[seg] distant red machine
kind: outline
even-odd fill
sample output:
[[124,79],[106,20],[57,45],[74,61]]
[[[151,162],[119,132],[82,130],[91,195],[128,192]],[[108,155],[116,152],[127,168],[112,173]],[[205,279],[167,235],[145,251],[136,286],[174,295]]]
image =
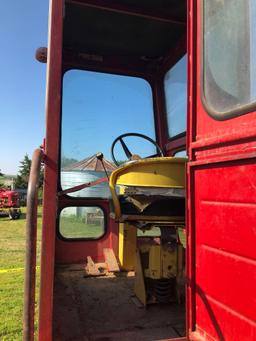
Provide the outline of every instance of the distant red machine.
[[15,191],[3,188],[0,188],[0,216],[8,216],[9,214],[10,219],[19,219],[21,214],[20,206],[19,193]]

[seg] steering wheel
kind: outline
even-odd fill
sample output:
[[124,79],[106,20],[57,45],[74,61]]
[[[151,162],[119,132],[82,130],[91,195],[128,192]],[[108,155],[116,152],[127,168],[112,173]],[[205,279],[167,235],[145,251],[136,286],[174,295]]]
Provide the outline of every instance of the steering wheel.
[[147,158],[159,156],[164,156],[164,152],[163,151],[160,147],[154,140],[147,136],[139,133],[124,133],[126,134],[119,135],[113,142],[111,148],[111,155],[114,162],[117,166],[120,166],[120,164],[116,159],[114,153],[114,148],[117,142],[120,141],[120,143],[123,149],[128,160],[139,159],[141,158],[138,155],[134,154],[131,153],[123,139],[124,137],[133,136],[139,137],[146,140],[150,142],[156,147],[157,151],[157,153],[149,156],[145,158]]

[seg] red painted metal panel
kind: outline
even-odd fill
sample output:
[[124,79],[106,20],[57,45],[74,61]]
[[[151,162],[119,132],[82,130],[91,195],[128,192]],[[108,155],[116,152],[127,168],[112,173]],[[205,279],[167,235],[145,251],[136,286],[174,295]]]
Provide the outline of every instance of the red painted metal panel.
[[47,341],[52,339],[52,313],[54,266],[56,218],[57,206],[56,195],[58,171],[59,131],[60,98],[61,88],[62,56],[62,32],[63,10],[63,1],[53,0],[50,3],[49,34],[47,72],[46,122],[45,159],[45,168],[43,208],[43,215],[41,269],[40,298],[39,315],[39,340]]
[[195,234],[195,243],[196,255],[195,259],[196,297],[196,328],[202,330],[217,339],[230,340],[252,340],[256,338],[256,305],[255,294],[256,272],[256,255],[255,251],[256,237],[255,219],[256,215],[256,164],[239,163],[195,170],[195,187],[196,191],[195,206],[196,227]]
[[187,224],[188,232],[187,249],[188,281],[187,298],[188,312],[187,317],[189,336],[192,340],[256,340],[256,297],[255,293],[256,281],[256,224],[256,113],[252,112],[226,121],[216,121],[208,115],[202,104],[200,96],[200,51],[200,36],[201,32],[200,21],[200,1],[189,1],[190,10],[189,35],[188,49],[189,53],[189,80],[188,133],[187,137],[189,161],[187,172],[187,194],[188,198],[187,213]]
[[99,262],[104,261],[103,248],[112,248],[116,256],[118,256],[118,225],[113,220],[109,218],[107,222],[107,231],[105,235],[101,239],[94,241],[69,241],[57,238],[56,241],[56,263],[72,264],[77,263],[85,263],[87,256],[91,256],[94,261]]
[[[187,165],[186,190],[187,195],[186,210],[186,234],[187,238],[186,257],[186,274],[187,278],[186,299],[186,328],[188,337],[190,337],[192,332],[195,330],[195,294],[194,296],[195,288],[195,278],[194,259],[195,255],[193,227],[194,217],[194,209],[192,201],[194,197],[194,179],[192,169]],[[197,28],[197,1],[188,0],[188,11],[187,9],[188,17],[187,37],[188,71],[188,89],[187,106],[188,110],[187,121],[187,154],[190,161],[192,160],[192,155],[190,146],[193,140],[193,136],[195,121],[194,117],[195,115],[196,93],[196,50]]]
[[209,116],[204,109],[201,99],[201,89],[200,74],[201,62],[200,58],[201,52],[200,36],[202,27],[201,28],[200,11],[200,1],[198,1],[197,16],[197,31],[196,54],[195,64],[193,66],[197,72],[197,82],[193,83],[193,86],[196,86],[196,98],[194,98],[196,106],[194,113],[194,118],[192,121],[195,126],[193,137],[194,146],[192,143],[189,147],[200,148],[207,146],[218,149],[222,144],[227,145],[241,139],[246,139],[255,137],[256,133],[256,112],[245,115],[235,118],[223,121],[218,121]]
[[256,230],[255,226],[256,216],[256,161],[253,159],[205,165],[200,167],[190,167],[189,175],[191,194],[189,199],[191,204],[189,213],[188,238],[189,296],[190,309],[189,324],[191,339],[218,340],[251,340],[256,339],[256,304],[255,295],[256,273],[256,254],[255,250],[256,238]]

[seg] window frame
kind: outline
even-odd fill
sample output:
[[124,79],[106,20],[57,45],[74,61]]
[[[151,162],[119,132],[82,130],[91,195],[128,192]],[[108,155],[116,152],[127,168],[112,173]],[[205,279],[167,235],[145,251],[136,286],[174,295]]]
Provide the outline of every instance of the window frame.
[[[186,50],[181,52],[172,64],[166,69],[164,71],[162,78],[162,85],[164,108],[166,128],[166,134],[168,143],[182,137],[186,136],[187,130],[187,129],[175,135],[171,136],[170,137],[169,130],[169,126],[167,108],[166,98],[167,98],[165,90],[165,84],[164,86],[165,78],[166,74],[186,55],[186,53],[188,57],[188,51]],[[187,103],[186,104],[186,108],[188,108],[188,72],[187,74],[187,84],[186,99]],[[187,127],[187,109],[185,113],[186,119],[186,129]],[[186,73],[188,69],[188,65],[186,68]]]
[[[132,73],[118,72],[112,69],[100,69],[91,68],[86,66],[82,67],[81,65],[71,65],[73,66],[64,67],[62,73],[61,83],[60,114],[59,126],[60,132],[59,146],[58,167],[58,191],[63,191],[61,183],[61,168],[62,146],[62,142],[63,134],[62,130],[63,110],[63,93],[64,77],[66,73],[73,70],[84,71],[113,75],[118,76],[128,77],[139,78],[147,82],[151,90],[152,100],[152,105],[153,121],[154,125],[153,129],[155,134],[155,140],[159,145],[158,118],[155,102],[155,96],[154,85],[151,78],[146,76],[139,73]],[[98,202],[98,200],[110,200],[111,197],[107,198],[103,197],[83,197],[85,196],[78,197],[67,194],[63,196],[70,200],[82,199],[83,200],[94,200]]]
[[[92,205],[94,204],[77,204],[70,202],[69,204],[62,207],[58,210],[57,225],[57,235],[58,239],[59,239],[66,242],[74,242],[93,241],[97,241],[103,239],[106,235],[108,231],[107,228],[108,224],[107,223],[107,214],[104,208],[98,204]],[[72,207],[76,207],[88,208],[92,207],[101,209],[104,219],[103,229],[103,233],[101,236],[94,238],[90,237],[86,237],[80,238],[82,237],[76,238],[66,237],[61,233],[60,228],[61,213],[65,208],[69,208]]]
[[205,48],[204,44],[205,32],[205,22],[206,18],[204,9],[205,7],[204,5],[206,0],[202,0],[200,4],[200,25],[201,29],[200,34],[200,71],[199,69],[200,75],[199,77],[200,81],[200,93],[201,101],[205,110],[208,115],[217,121],[224,121],[254,112],[256,108],[256,100],[253,102],[231,110],[223,112],[219,112],[209,105],[206,98],[204,88],[205,90],[205,85],[204,81],[205,77],[205,65],[204,60],[205,62],[204,56]]

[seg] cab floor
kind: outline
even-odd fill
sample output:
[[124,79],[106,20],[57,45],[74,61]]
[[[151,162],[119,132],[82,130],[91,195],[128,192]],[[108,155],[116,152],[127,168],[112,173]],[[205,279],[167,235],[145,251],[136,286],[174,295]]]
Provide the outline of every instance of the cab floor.
[[53,328],[54,332],[53,339],[59,341],[77,340],[94,341],[131,341],[151,341],[162,340],[181,337],[185,335],[185,309],[183,305],[171,304],[153,304],[145,308],[135,304],[135,300],[133,291],[134,277],[133,273],[121,273],[117,275],[111,275],[103,277],[84,277],[84,272],[81,266],[62,267],[56,269],[54,296],[54,324]]

